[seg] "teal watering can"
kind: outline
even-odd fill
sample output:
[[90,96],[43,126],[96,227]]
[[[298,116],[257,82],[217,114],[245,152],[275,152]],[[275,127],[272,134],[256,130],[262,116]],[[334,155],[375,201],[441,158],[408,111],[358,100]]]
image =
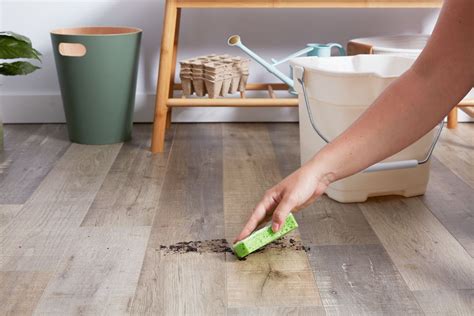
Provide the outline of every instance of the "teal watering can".
[[342,45],[336,43],[322,44],[315,44],[317,43],[308,44],[307,47],[289,56],[278,61],[274,59],[271,59],[272,63],[266,61],[251,50],[242,43],[239,35],[232,35],[228,40],[228,46],[236,46],[243,50],[245,53],[285,83],[291,88],[291,91],[294,91],[294,83],[293,79],[284,74],[275,67],[290,60],[301,56],[306,54],[307,56],[330,57],[332,48],[335,47],[339,50],[339,54],[343,56],[346,55],[345,51]]

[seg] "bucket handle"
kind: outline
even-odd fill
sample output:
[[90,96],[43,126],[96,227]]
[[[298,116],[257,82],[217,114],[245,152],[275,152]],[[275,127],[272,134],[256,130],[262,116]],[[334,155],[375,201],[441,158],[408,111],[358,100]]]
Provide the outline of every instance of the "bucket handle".
[[62,56],[71,57],[82,57],[86,55],[87,51],[87,49],[83,44],[79,43],[72,43],[61,42],[58,46],[58,50],[60,55]]
[[[380,171],[395,170],[400,169],[413,168],[419,165],[425,164],[429,160],[440,137],[442,130],[444,126],[444,120],[442,120],[439,125],[438,130],[428,151],[425,158],[419,161],[414,159],[410,160],[397,161],[389,162],[378,163],[373,165],[362,171],[366,173]],[[304,68],[299,66],[294,66],[295,74],[295,78],[301,86],[304,98],[303,98],[308,114],[311,125],[314,130],[318,135],[324,142],[328,143],[330,142],[323,134],[318,128],[313,117],[308,98],[304,81]]]

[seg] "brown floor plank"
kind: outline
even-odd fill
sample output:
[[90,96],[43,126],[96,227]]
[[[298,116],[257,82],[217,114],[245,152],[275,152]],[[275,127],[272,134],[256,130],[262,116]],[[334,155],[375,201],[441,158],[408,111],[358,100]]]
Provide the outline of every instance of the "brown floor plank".
[[[320,298],[306,253],[301,250],[296,250],[289,248],[281,249],[267,249],[259,253],[252,254],[244,261],[236,260],[232,254],[226,255],[228,308],[256,307],[321,306]],[[240,230],[254,207],[266,190],[279,181],[281,177],[278,164],[266,126],[262,124],[225,124],[224,129],[224,188],[225,230],[227,239],[231,241]],[[300,233],[296,232],[291,236],[298,241]]]
[[154,221],[151,234],[136,293],[131,309],[131,314],[190,315],[225,315],[226,294],[225,285],[225,253],[204,252],[166,253],[160,247],[183,241],[221,239],[224,235],[224,224],[222,192],[222,124],[181,124],[177,128],[158,208]]
[[474,288],[474,261],[466,251],[432,214],[418,198],[403,199],[394,197],[372,199],[365,203],[359,204],[364,214],[411,290],[462,289],[469,289]]
[[41,315],[125,315],[128,307],[134,295],[140,272],[150,231],[149,227],[83,227],[78,230],[61,263],[53,275],[38,304],[34,314]]
[[451,171],[437,159],[433,157],[431,164],[430,178],[426,194],[420,198],[423,202],[437,218],[465,249],[474,258],[474,190]]
[[63,254],[66,250],[92,202],[117,154],[122,144],[99,146],[90,146],[73,144],[46,177],[23,207],[10,223],[0,233],[0,247],[3,251],[0,255],[0,271],[54,271]]
[[426,315],[446,315],[469,316],[473,315],[474,311],[474,289],[470,289],[466,290],[446,290],[424,291],[414,291],[414,295],[421,306]]
[[161,189],[165,173],[174,132],[174,126],[167,135],[165,153],[154,155],[149,151],[151,136],[151,124],[135,124],[132,141],[124,143],[101,188],[98,193],[81,226],[151,226],[156,209],[158,205]]
[[[474,188],[474,142],[471,128],[464,128],[467,133],[462,132],[459,130],[455,131],[447,129],[444,129],[441,137],[434,152],[435,157],[437,158],[454,173],[469,185]],[[460,136],[461,132],[464,136]]]
[[299,132],[299,125],[296,123],[268,123],[267,126],[277,161],[278,161],[279,166],[282,177],[286,177],[299,168],[301,164],[300,159]]
[[322,196],[318,201],[301,212],[298,218],[303,223],[300,229],[302,233],[303,241],[309,245],[354,245],[379,244],[380,242],[363,215],[359,207],[355,204],[344,204],[336,202],[326,196]]
[[51,277],[51,273],[39,272],[0,272],[0,315],[31,315],[33,312],[39,300]]
[[[405,312],[417,314],[422,313],[414,297],[410,291],[362,213],[358,205],[338,203],[323,195],[316,203],[297,214],[303,241],[310,249],[310,261],[316,276],[324,307],[327,313],[339,315],[352,314],[399,314]],[[299,159],[295,153],[299,152],[299,141],[298,124],[285,125],[284,132],[278,130],[279,124],[271,124],[269,129],[278,159],[281,170],[290,170],[299,167]]]
[[[43,179],[53,167],[56,162],[64,153],[70,145],[67,135],[66,126],[62,124],[45,124],[36,129],[30,127],[37,127],[28,125],[14,126],[13,130],[6,135],[6,151],[9,152],[11,147],[15,147],[10,154],[4,154],[5,158],[0,158],[0,161],[4,159],[0,174],[0,204],[23,204],[31,195]],[[25,131],[31,131],[31,135],[22,141],[18,142],[25,135]],[[7,126],[8,131],[11,126]],[[17,132],[19,128],[22,132]],[[14,144],[9,144],[12,142],[17,142]]]

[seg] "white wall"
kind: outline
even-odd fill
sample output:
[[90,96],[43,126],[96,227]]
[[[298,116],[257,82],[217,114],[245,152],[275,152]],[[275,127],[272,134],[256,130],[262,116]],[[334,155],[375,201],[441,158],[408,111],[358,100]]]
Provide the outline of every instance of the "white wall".
[[[67,0],[0,0],[0,29],[14,31],[29,36],[37,49],[44,53],[42,69],[27,77],[0,77],[0,111],[5,122],[63,122],[64,117],[49,36],[49,30],[64,27],[103,25],[117,25],[136,26],[144,29],[135,115],[135,121],[151,121],[157,72],[164,0],[97,0],[93,1]],[[438,14],[437,9],[332,9],[310,10],[295,9],[287,10],[202,10],[194,9],[183,11],[179,59],[209,53],[220,53],[241,54],[240,50],[225,46],[228,35],[240,34],[247,45],[265,57],[282,57],[303,47],[308,42],[339,42],[345,44],[349,39],[357,37],[403,33],[430,33]],[[298,120],[295,109],[228,109],[208,108],[204,109],[182,109],[173,111],[174,121],[217,121],[240,120],[258,121],[271,120]],[[254,63],[251,68],[251,81],[278,81]]]

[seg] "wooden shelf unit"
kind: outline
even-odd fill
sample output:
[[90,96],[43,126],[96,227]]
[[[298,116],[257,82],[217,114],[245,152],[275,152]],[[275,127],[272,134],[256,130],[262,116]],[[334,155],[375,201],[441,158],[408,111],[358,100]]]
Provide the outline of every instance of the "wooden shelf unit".
[[215,99],[201,98],[174,98],[174,91],[181,89],[180,84],[175,84],[174,80],[176,71],[177,55],[181,14],[181,10],[187,8],[255,8],[271,8],[275,9],[292,8],[436,8],[441,6],[443,0],[306,0],[302,1],[294,0],[211,0],[166,0],[164,18],[159,69],[151,150],[154,153],[163,152],[164,146],[165,133],[171,122],[171,108],[176,107],[296,107],[298,103],[297,98],[276,98],[274,90],[288,90],[287,85],[262,83],[258,84],[251,84],[247,85],[247,90],[268,90],[268,98],[245,98],[245,94],[239,98],[219,98]]

